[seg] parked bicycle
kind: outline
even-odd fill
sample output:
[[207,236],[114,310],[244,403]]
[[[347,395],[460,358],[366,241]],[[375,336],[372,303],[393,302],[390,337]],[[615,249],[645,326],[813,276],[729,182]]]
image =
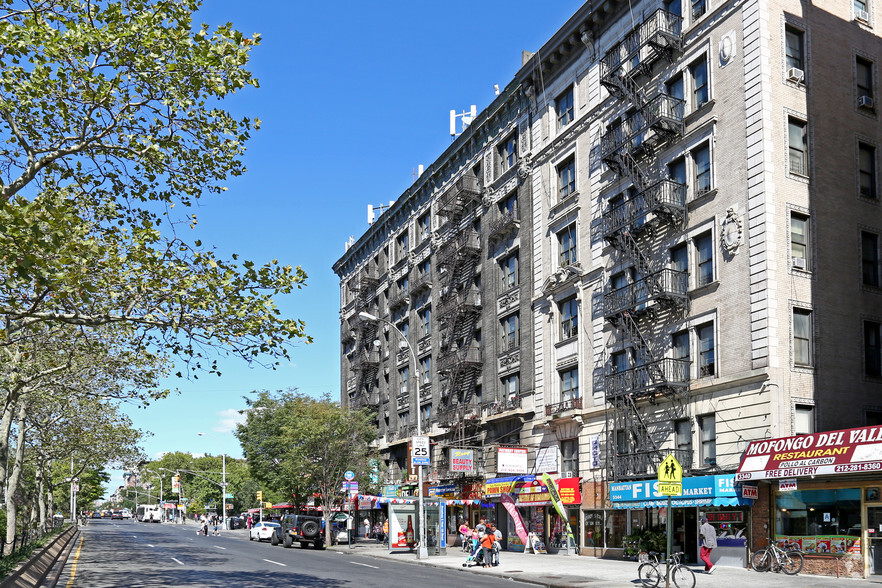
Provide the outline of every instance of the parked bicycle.
[[786,574],[791,575],[796,575],[802,570],[804,563],[804,557],[802,552],[798,550],[792,549],[786,551],[778,547],[771,539],[768,547],[759,550],[754,553],[751,559],[751,566],[755,571],[764,572],[772,570],[776,571],[782,571]]
[[[665,578],[667,562],[658,560],[658,554],[650,551],[638,568],[638,576],[643,585],[648,588],[655,588],[661,584]],[[671,554],[670,578],[677,588],[694,588],[696,581],[693,570],[681,562],[684,551]]]

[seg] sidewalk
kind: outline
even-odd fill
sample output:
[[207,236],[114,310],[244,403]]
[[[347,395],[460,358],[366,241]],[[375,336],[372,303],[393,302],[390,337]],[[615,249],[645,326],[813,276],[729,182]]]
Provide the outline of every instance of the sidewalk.
[[[390,554],[388,549],[372,540],[358,539],[351,547],[344,544],[327,548],[343,554],[353,554],[450,569],[454,571],[497,576],[554,588],[608,588],[628,586],[641,586],[637,577],[638,563],[628,561],[599,559],[574,555],[537,555],[503,551],[500,555],[500,566],[486,569],[481,567],[463,568],[467,556],[457,547],[447,549],[447,556],[430,556],[427,561],[418,560],[414,553],[402,553]],[[726,567],[717,567],[712,575],[705,574],[702,566],[691,566],[696,573],[696,587],[707,588],[728,588],[753,584],[768,588],[792,588],[877,587],[882,586],[882,576],[875,580],[868,580],[805,575],[789,576],[782,573],[759,573],[745,569]]]

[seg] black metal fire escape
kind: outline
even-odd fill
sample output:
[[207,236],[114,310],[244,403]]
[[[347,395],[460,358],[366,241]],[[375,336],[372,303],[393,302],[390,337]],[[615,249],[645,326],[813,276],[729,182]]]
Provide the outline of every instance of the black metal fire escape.
[[355,284],[356,292],[356,306],[355,311],[349,321],[356,334],[355,348],[351,364],[352,369],[356,372],[356,383],[355,392],[351,400],[353,408],[367,407],[379,408],[379,393],[375,385],[380,363],[379,350],[376,344],[378,327],[376,321],[363,320],[358,316],[361,311],[376,312],[370,306],[376,295],[376,291],[379,280],[367,270],[363,270]]
[[622,371],[609,371],[605,379],[606,400],[612,407],[607,439],[608,477],[613,480],[643,477],[654,473],[664,456],[650,433],[650,425],[637,406],[643,400],[655,402],[662,398],[680,403],[688,391],[689,361],[663,357],[668,344],[657,335],[659,324],[681,316],[687,304],[687,273],[670,269],[660,253],[661,236],[666,232],[680,230],[686,222],[685,186],[666,178],[656,156],[658,150],[681,137],[684,131],[684,101],[662,93],[648,94],[646,87],[653,87],[653,66],[661,60],[672,61],[682,49],[681,18],[659,8],[606,53],[601,63],[601,83],[615,98],[629,105],[628,115],[610,127],[601,138],[601,158],[610,169],[633,184],[634,188],[629,198],[608,207],[603,214],[603,236],[633,267],[633,280],[621,287],[607,286],[604,298],[604,316],[629,341],[633,354],[631,365]]

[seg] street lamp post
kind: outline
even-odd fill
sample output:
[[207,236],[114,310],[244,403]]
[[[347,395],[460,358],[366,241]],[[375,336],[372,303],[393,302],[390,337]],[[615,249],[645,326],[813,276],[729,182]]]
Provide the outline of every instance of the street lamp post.
[[[417,465],[419,496],[419,546],[417,554],[418,559],[428,559],[428,552],[426,544],[426,531],[424,498],[423,475],[422,465]],[[357,315],[364,320],[374,322],[382,322],[390,326],[398,335],[401,341],[403,341],[409,353],[412,364],[413,378],[417,377],[417,371],[418,367],[415,354],[411,345],[408,340],[395,324],[383,318],[378,317],[363,311]],[[417,393],[416,414],[416,437],[422,436],[419,396]]]
[[[224,451],[222,454],[222,480],[221,489],[222,487],[221,496],[222,520],[222,527],[225,531],[227,527],[226,522],[227,518],[226,513],[226,476],[225,459],[226,455]],[[215,436],[199,431],[198,436],[210,436],[217,439]]]

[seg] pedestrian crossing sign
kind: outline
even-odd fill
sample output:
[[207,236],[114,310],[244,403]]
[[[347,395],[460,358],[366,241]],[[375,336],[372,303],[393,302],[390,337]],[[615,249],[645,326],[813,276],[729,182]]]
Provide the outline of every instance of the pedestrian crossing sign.
[[659,484],[682,484],[682,467],[673,455],[669,454],[663,461],[658,468],[657,473]]

